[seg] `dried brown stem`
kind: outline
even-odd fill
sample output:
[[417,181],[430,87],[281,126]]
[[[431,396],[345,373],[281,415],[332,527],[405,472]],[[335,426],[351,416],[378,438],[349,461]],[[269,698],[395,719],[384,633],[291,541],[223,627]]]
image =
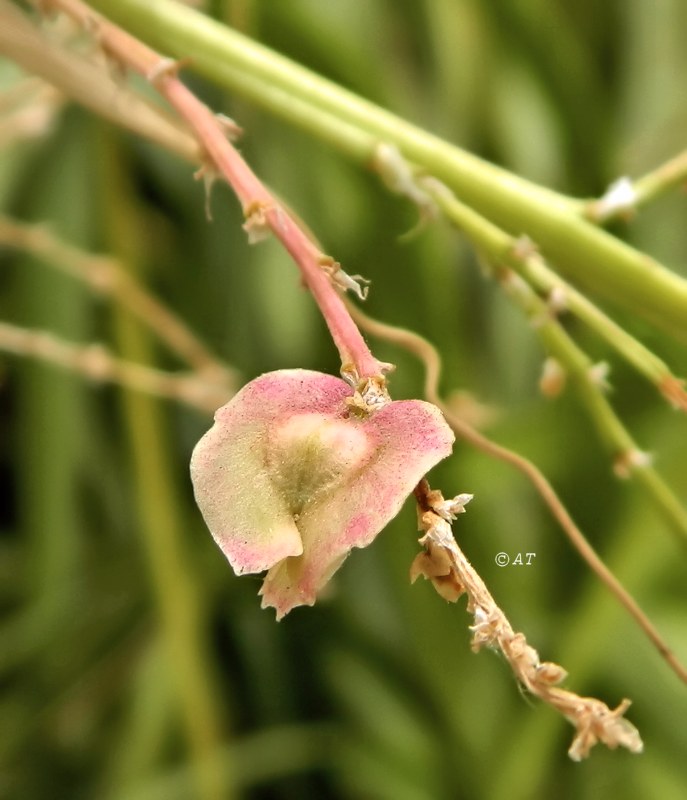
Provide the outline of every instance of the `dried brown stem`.
[[551,662],[541,662],[537,651],[527,643],[524,634],[515,631],[478,574],[471,565],[454,539],[450,523],[471,497],[462,495],[446,502],[440,492],[432,490],[424,479],[415,490],[419,511],[420,530],[424,531],[419,543],[424,547],[411,566],[411,581],[421,575],[432,581],[438,593],[447,600],[455,601],[463,594],[467,594],[467,609],[474,617],[472,648],[475,652],[486,646],[502,652],[522,686],[561,713],[575,726],[577,733],[568,752],[573,761],[583,760],[598,741],[613,749],[621,745],[634,753],[642,753],[643,745],[637,729],[622,716],[631,703],[625,699],[613,710],[597,698],[583,697],[557,686],[568,676],[563,668]]
[[113,298],[143,323],[163,342],[198,374],[199,378],[225,388],[227,395],[233,394],[236,388],[237,379],[235,373],[210,352],[187,325],[148,291],[114,259],[85,252],[60,239],[43,225],[29,225],[0,215],[0,244],[20,249],[44,260],[50,265],[88,285],[93,291]]
[[680,680],[687,685],[687,670],[680,662],[636,601],[604,563],[572,518],[548,480],[534,464],[522,456],[492,441],[459,417],[439,395],[438,384],[441,371],[441,360],[435,348],[418,334],[374,320],[351,305],[351,311],[360,326],[371,334],[392,342],[415,354],[425,365],[425,397],[441,409],[447,421],[457,435],[486,454],[511,465],[524,474],[536,490],[557,521],[575,549],[591,569],[627,611]]
[[79,345],[65,341],[45,331],[28,329],[6,323],[0,321],[0,350],[23,357],[36,359],[69,370],[97,383],[113,383],[145,393],[178,401],[206,413],[213,413],[216,408],[227,402],[231,395],[226,388],[205,380],[195,374],[173,374],[114,357],[104,346],[99,344]]

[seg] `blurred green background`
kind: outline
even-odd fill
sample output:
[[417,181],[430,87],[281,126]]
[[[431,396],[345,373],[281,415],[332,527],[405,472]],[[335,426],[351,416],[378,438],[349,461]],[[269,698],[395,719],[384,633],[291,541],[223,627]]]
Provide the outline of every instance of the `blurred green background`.
[[[462,444],[431,476],[446,494],[474,492],[475,500],[455,528],[463,547],[508,615],[543,656],[568,668],[570,689],[615,703],[628,696],[646,748],[642,756],[596,748],[587,762],[573,765],[566,755],[573,729],[554,712],[520,693],[505,662],[492,653],[471,654],[464,601],[449,607],[424,582],[410,587],[407,572],[417,548],[412,502],[367,550],[352,553],[326,599],[275,624],[272,612],[259,609],[259,578],[234,577],[194,506],[187,467],[191,449],[211,420],[179,406],[89,384],[56,368],[0,356],[0,799],[207,800],[214,798],[363,798],[396,800],[510,798],[683,798],[687,789],[687,692],[569,545],[522,476]],[[349,0],[217,0],[207,11],[385,107],[524,176],[571,195],[596,196],[621,173],[637,176],[684,148],[687,4],[674,0],[565,3],[561,0]],[[636,488],[613,477],[608,458],[572,394],[546,401],[536,387],[544,356],[529,325],[486,278],[462,236],[438,222],[407,243],[398,240],[416,221],[416,209],[387,193],[376,178],[260,110],[189,76],[200,96],[246,128],[240,148],[259,175],[294,208],[347,270],[373,280],[366,311],[385,321],[410,327],[434,341],[445,360],[442,390],[468,392],[493,411],[487,433],[534,460],[549,476],[585,532],[685,661],[687,654],[683,551]],[[203,193],[187,165],[74,107],[67,107],[46,137],[0,150],[0,195],[3,211],[28,221],[46,221],[74,244],[121,257],[247,381],[265,371],[295,366],[337,373],[338,357],[295,269],[274,241],[248,248],[237,203],[225,186],[214,190],[212,224],[205,219]],[[122,356],[171,369],[179,367],[130,317],[44,265],[4,249],[0,254],[0,318],[81,342],[104,341]],[[687,499],[686,423],[596,340],[570,322],[570,329],[594,358],[611,360],[615,407],[683,501]],[[657,201],[618,233],[684,274],[687,258],[684,196],[675,193]],[[374,354],[398,365],[391,387],[395,399],[421,396],[423,371],[408,355],[380,342]],[[685,375],[685,352],[626,312],[619,320]],[[533,566],[497,568],[497,552],[536,552]],[[3,87],[17,80],[14,68],[0,63]]]

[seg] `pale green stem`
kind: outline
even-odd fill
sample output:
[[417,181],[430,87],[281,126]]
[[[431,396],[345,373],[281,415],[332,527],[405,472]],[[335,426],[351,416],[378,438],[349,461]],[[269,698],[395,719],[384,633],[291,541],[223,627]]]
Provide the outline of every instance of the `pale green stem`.
[[513,268],[534,287],[552,296],[559,292],[565,310],[569,310],[607,342],[630,364],[653,384],[674,407],[687,411],[687,394],[684,389],[684,381],[673,374],[668,365],[599,309],[595,304],[556,274],[538,254],[527,255],[518,251],[518,241],[511,239],[512,245],[506,253],[503,261]]
[[[552,302],[561,302],[562,310],[569,310],[612,346],[624,359],[649,380],[674,407],[687,411],[687,394],[684,389],[684,381],[674,375],[666,364],[641,343],[605,314],[591,301],[554,272],[534,249],[534,244],[525,239],[516,239],[490,225],[491,254],[500,249],[499,259],[520,274],[528,283],[551,296]],[[426,179],[420,184],[448,217],[455,220],[466,208],[445,188],[430,179]],[[477,247],[484,247],[484,229],[478,226],[471,231],[481,230],[481,238],[472,239]],[[485,227],[490,224],[484,219]],[[465,227],[466,234],[471,235]]]
[[[580,396],[604,444],[612,456],[616,471],[620,474],[635,477],[665,519],[682,540],[687,542],[687,513],[638,447],[602,393],[601,380],[594,374],[594,365],[563,329],[553,314],[551,307],[534,292],[522,278],[498,265],[497,274],[507,293],[528,316],[547,350],[564,368],[573,380]],[[444,194],[441,205],[446,216],[467,234],[489,261],[501,265],[513,256],[513,239],[456,199]]]
[[583,205],[582,210],[591,221],[606,223],[611,220],[619,218],[630,218],[638,210],[675,187],[687,182],[687,149],[648,173],[634,181],[627,179],[627,185],[625,189],[625,201],[620,203],[617,208],[604,209],[604,205],[608,202],[604,197],[593,200]]
[[[395,143],[405,156],[449,185],[464,202],[513,235],[527,234],[539,244],[547,257],[578,284],[624,305],[687,342],[687,281],[579,216],[580,203],[526,181],[484,161],[403,120],[201,14],[170,0],[94,0],[90,3],[134,33],[177,57],[190,57],[190,67],[233,91],[244,92],[254,101],[285,115],[290,121],[318,135],[318,129],[327,128],[328,137],[337,135],[339,147],[358,160],[364,155],[360,137],[356,133],[346,142],[351,127],[366,132],[377,140]],[[277,90],[298,102],[290,109],[274,95]],[[334,135],[334,123],[325,125],[323,115],[330,115],[343,128]],[[312,131],[310,117],[313,113],[319,118]]]
[[634,191],[636,196],[635,207],[641,207],[675,187],[687,181],[687,149],[660,166],[633,182]]

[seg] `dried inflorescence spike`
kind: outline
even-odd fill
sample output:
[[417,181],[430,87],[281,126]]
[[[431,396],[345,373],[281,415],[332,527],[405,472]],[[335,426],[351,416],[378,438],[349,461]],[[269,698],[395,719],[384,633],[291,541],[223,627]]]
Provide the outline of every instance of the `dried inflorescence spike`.
[[429,490],[425,496],[426,502],[419,506],[419,528],[427,533],[419,540],[424,549],[413,561],[410,571],[410,580],[414,583],[420,575],[430,580],[438,593],[449,602],[454,602],[467,591],[456,569],[451,547],[452,537],[449,520],[455,519],[456,515],[465,511],[464,507],[474,496],[470,494],[461,494],[447,501],[438,491]]
[[634,753],[641,753],[643,745],[638,730],[622,716],[630,704],[626,699],[614,710],[595,698],[583,697],[557,686],[566,678],[566,671],[556,663],[540,661],[537,651],[528,643],[524,634],[514,631],[505,615],[494,600],[483,581],[467,560],[453,537],[447,514],[450,518],[460,511],[472,495],[460,495],[452,501],[445,501],[439,491],[433,491],[424,479],[415,490],[419,511],[419,528],[425,532],[420,540],[423,550],[415,559],[411,567],[411,581],[422,575],[431,580],[437,592],[448,601],[455,601],[464,593],[467,597],[467,610],[475,617],[470,629],[473,634],[471,646],[475,653],[484,647],[501,650],[521,685],[527,690],[560,711],[576,727],[576,734],[569,751],[570,758],[578,761],[586,757],[598,741],[611,748],[624,747]]
[[237,574],[267,572],[262,588],[263,606],[276,608],[278,619],[298,605],[313,605],[320,591],[353,548],[367,546],[398,512],[405,499],[426,471],[451,453],[454,435],[435,406],[418,400],[389,402],[363,416],[350,413],[351,386],[334,376],[303,370],[284,370],[263,375],[245,386],[231,401],[217,412],[213,428],[200,440],[192,455],[191,470],[196,500],[213,535]]

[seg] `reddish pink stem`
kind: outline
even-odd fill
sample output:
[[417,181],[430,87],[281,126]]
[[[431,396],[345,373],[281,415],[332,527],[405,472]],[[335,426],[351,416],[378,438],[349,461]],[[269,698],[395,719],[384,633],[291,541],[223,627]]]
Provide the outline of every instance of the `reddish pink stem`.
[[321,265],[328,260],[307,235],[265,187],[227,139],[214,114],[174,76],[164,76],[159,89],[191,126],[216,167],[234,189],[246,214],[256,208],[262,209],[267,223],[274,234],[279,239],[295,261],[325,320],[339,353],[344,367],[352,365],[360,379],[381,376],[384,366],[371,353],[336,289]]
[[296,263],[325,320],[342,361],[342,369],[346,372],[353,371],[358,379],[381,378],[388,367],[372,355],[329,275],[322,267],[334,263],[318,249],[309,237],[270,193],[228,140],[224,129],[214,113],[191,92],[177,77],[177,65],[164,59],[152,49],[94,12],[79,0],[49,0],[49,4],[63,10],[87,28],[95,31],[101,46],[106,53],[147,78],[170,103],[191,128],[215,169],[227,180],[239,199],[246,215],[259,211],[267,225],[288,251]]

